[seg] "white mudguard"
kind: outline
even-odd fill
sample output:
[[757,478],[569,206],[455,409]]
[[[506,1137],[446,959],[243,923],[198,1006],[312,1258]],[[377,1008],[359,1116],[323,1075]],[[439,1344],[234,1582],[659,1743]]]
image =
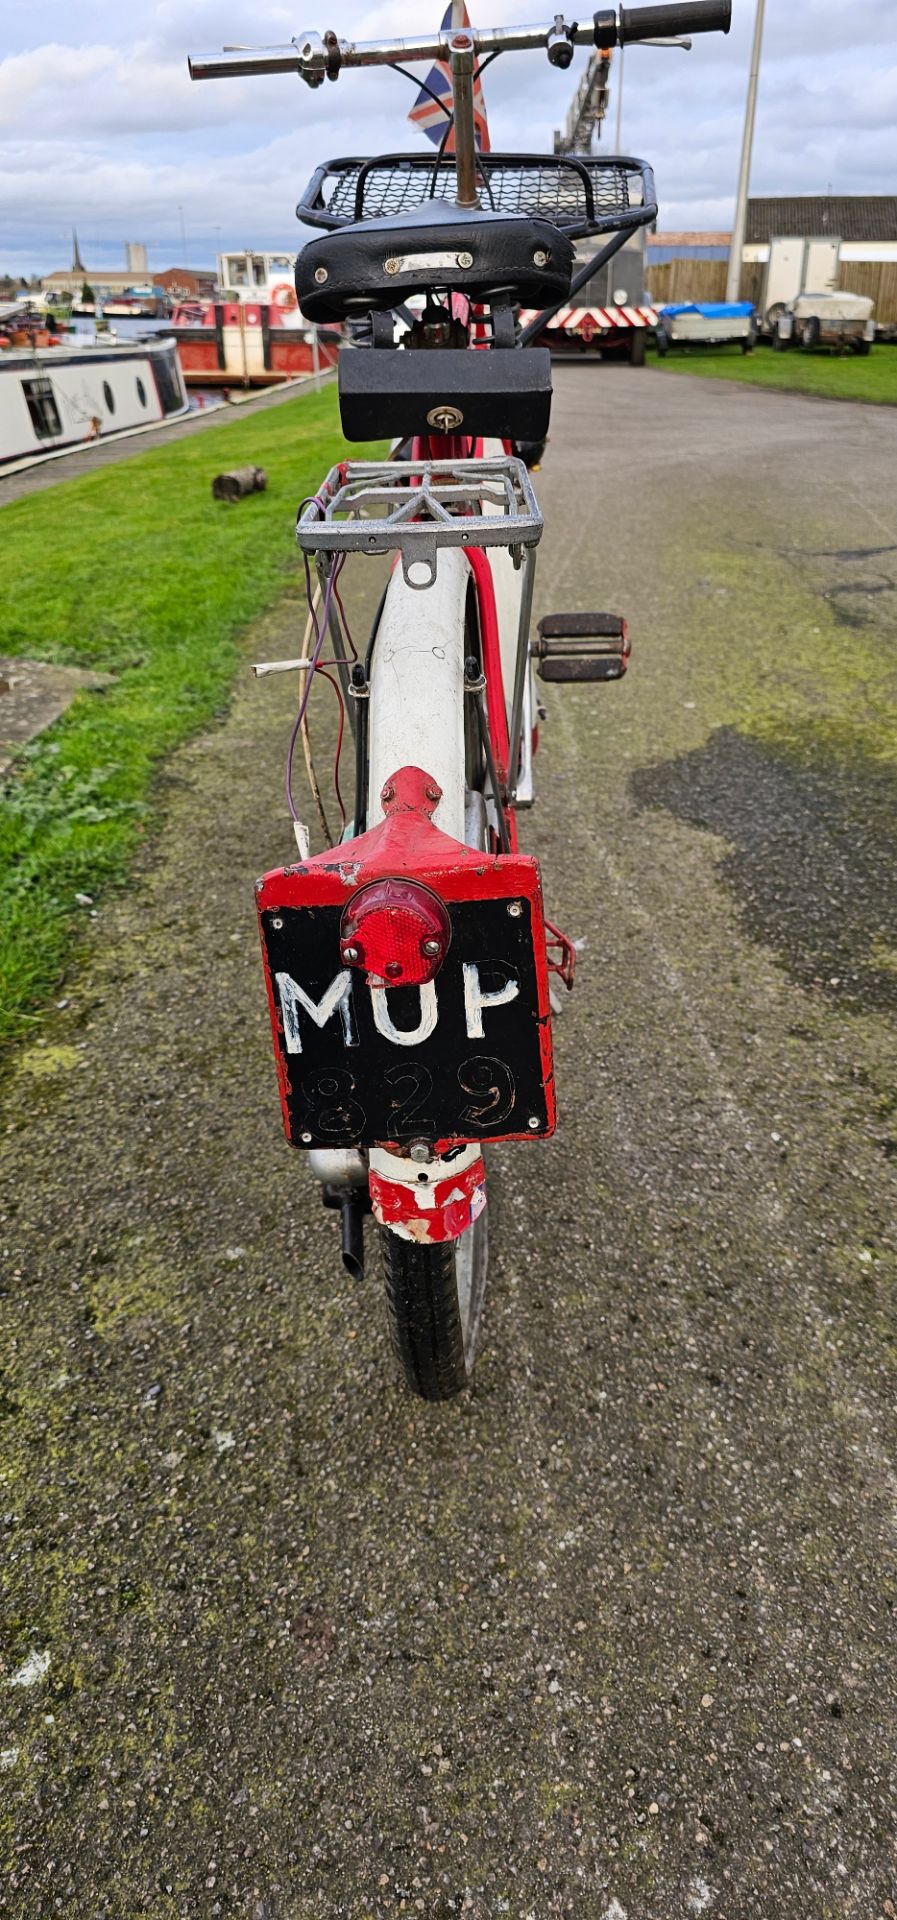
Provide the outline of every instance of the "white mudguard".
[[[405,766],[417,766],[435,779],[443,793],[433,823],[457,840],[465,841],[464,655],[465,609],[470,570],[461,549],[443,549],[439,554],[435,582],[423,591],[406,585],[400,564],[394,568],[374,646],[370,689],[368,823],[373,827],[384,817],[379,795],[389,778]],[[375,1217],[402,1237],[441,1240],[456,1237],[470,1225],[485,1204],[482,1162],[478,1148],[470,1148],[459,1163],[434,1159],[426,1165],[426,1186],[421,1181],[422,1167],[378,1148],[370,1151],[371,1193]]]
[[439,553],[436,580],[424,591],[406,585],[400,564],[394,568],[374,646],[370,691],[368,823],[373,827],[384,818],[379,796],[387,779],[403,766],[417,766],[435,778],[443,794],[434,816],[435,825],[456,839],[464,841],[464,636],[466,596],[470,572],[461,549],[444,549]]

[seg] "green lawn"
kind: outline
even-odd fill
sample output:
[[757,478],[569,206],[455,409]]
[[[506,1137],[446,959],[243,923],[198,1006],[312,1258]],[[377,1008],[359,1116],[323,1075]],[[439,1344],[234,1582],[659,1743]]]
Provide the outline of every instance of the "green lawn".
[[[100,669],[116,676],[104,692],[82,693],[64,717],[28,748],[0,801],[0,1042],[27,1031],[58,979],[74,934],[85,926],[90,909],[75,899],[79,892],[101,902],[105,889],[123,880],[146,829],[152,777],[160,758],[225,708],[239,655],[238,636],[247,623],[274,602],[301,566],[294,539],[295,509],[343,451],[334,387],[150,451],[0,509],[0,567],[4,607],[0,651]],[[231,507],[211,500],[211,478],[222,469],[251,462],[266,467],[269,490]]]
[[874,345],[869,356],[837,355],[823,349],[809,353],[793,348],[779,354],[763,344],[750,356],[731,348],[674,348],[665,360],[651,352],[651,363],[673,373],[698,374],[766,388],[897,406],[897,347]]

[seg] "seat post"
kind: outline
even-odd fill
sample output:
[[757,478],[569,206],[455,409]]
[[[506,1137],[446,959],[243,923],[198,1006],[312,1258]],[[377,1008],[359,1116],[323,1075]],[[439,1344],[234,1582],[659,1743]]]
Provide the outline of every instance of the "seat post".
[[463,208],[479,207],[474,110],[474,42],[471,33],[463,31],[452,34],[449,45],[453,93],[456,173],[456,204]]

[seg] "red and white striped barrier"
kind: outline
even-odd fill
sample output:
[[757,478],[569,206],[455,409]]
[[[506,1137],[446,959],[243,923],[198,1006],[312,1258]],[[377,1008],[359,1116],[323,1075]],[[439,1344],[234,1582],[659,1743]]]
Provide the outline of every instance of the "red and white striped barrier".
[[[607,308],[569,309],[562,308],[547,324],[546,331],[558,329],[590,340],[597,332],[615,329],[645,329],[657,327],[659,312],[652,307],[612,306]],[[521,324],[525,326],[537,317],[536,310],[525,310],[520,313]]]

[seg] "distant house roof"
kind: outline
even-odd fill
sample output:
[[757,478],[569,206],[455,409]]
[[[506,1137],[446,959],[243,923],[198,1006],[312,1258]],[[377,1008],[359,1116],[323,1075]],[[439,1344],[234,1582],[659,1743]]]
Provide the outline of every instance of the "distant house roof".
[[748,205],[746,244],[763,244],[776,237],[810,238],[831,235],[847,242],[897,242],[897,196],[812,196],[750,199]]

